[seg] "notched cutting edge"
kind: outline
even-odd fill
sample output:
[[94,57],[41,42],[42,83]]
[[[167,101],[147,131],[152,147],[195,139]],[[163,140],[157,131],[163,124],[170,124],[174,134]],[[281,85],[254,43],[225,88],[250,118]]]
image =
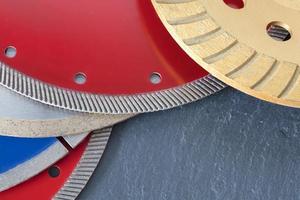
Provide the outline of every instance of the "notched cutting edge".
[[84,188],[87,183],[92,175],[100,160],[108,142],[112,129],[111,127],[99,130],[93,132],[90,139],[85,151],[76,167],[73,171],[71,175],[59,192],[55,195],[54,200],[73,200],[77,198],[77,197]]
[[0,63],[0,85],[1,85],[22,95],[43,103],[49,105],[69,110],[82,112],[93,113],[118,114],[141,113],[163,110],[186,104],[201,99],[214,93],[226,87],[226,85],[210,75],[204,77],[194,81],[175,88],[153,92],[126,96],[126,95],[119,96],[109,95],[97,95],[74,91],[56,87],[39,81],[23,74],[15,70],[4,63]]

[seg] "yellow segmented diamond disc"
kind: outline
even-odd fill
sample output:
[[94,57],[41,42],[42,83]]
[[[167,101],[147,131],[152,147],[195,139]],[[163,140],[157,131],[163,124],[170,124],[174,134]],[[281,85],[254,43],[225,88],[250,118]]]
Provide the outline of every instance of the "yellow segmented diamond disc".
[[[248,94],[275,103],[295,107],[300,107],[300,25],[299,21],[300,17],[300,0],[202,0],[152,0],[154,7],[163,23],[169,32],[181,47],[201,66],[213,75],[224,82]],[[231,5],[235,3],[244,5],[240,7]]]

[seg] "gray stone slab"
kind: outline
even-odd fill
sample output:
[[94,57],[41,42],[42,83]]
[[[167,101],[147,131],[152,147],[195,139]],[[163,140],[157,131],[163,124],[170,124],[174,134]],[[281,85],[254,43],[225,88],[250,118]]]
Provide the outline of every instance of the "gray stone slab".
[[218,94],[192,104],[179,108],[162,112],[141,115],[117,126],[114,130],[106,151],[96,172],[86,188],[78,199],[101,200],[184,200],[261,200],[289,200],[300,199],[300,109],[289,108],[260,101],[232,89],[226,89]]

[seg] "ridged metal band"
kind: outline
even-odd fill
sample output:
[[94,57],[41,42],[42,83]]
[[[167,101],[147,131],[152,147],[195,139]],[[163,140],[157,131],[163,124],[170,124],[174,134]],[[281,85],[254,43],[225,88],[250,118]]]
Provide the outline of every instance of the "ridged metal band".
[[273,25],[269,27],[268,32],[269,35],[276,40],[282,41],[286,41],[290,39],[291,37],[291,35],[289,31],[283,27],[277,25]]
[[75,200],[86,185],[92,175],[98,164],[101,158],[106,146],[110,136],[112,129],[112,127],[94,131],[84,152],[79,162],[69,178],[59,192],[55,195],[54,200]]
[[75,91],[56,87],[42,82],[27,76],[0,62],[0,84],[20,94],[45,104],[69,110],[82,112],[95,113],[117,114],[140,113],[156,111],[168,109],[195,101],[210,95],[224,88],[226,85],[215,78],[209,75],[179,87],[148,93],[124,96],[102,95],[98,95]]

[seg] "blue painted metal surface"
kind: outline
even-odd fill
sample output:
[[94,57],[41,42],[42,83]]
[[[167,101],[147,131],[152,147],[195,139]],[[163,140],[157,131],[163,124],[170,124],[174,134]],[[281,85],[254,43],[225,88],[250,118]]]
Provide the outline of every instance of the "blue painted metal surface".
[[1,136],[0,137],[0,174],[6,172],[20,164],[21,164],[27,161],[36,156],[49,147],[54,144],[57,140],[56,138],[44,138],[38,139],[20,138]]

